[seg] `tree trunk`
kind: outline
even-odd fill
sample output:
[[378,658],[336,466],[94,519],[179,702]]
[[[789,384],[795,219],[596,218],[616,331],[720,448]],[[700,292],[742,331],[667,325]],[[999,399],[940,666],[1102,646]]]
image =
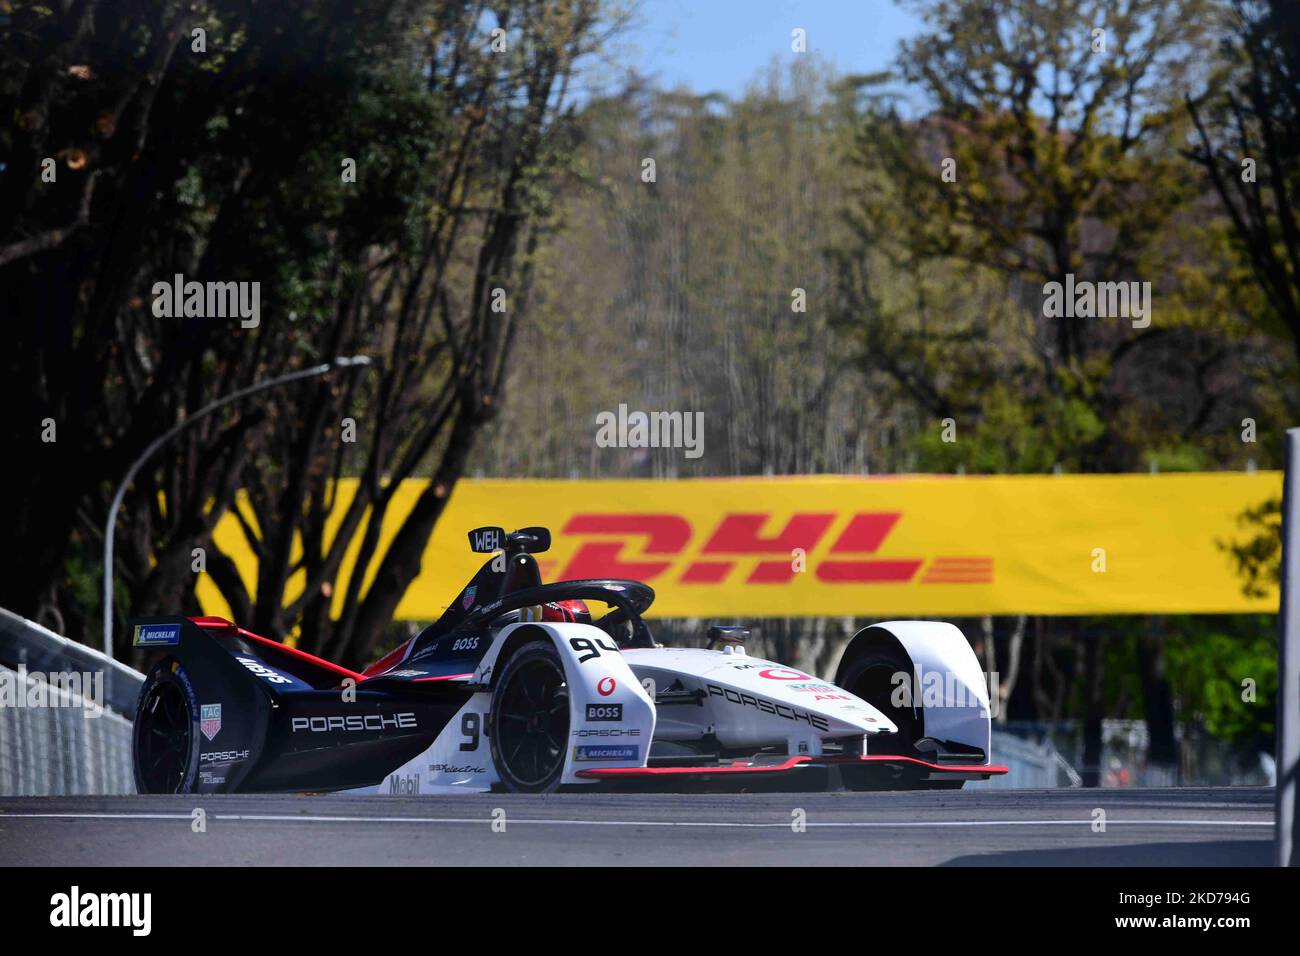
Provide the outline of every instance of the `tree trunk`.
[[1020,615],[1016,619],[1013,630],[1008,642],[1008,660],[1006,673],[998,675],[996,688],[998,697],[994,718],[999,725],[1005,725],[1008,719],[1007,714],[1010,700],[1018,679],[1028,616]]
[[481,414],[477,408],[462,405],[437,472],[419,498],[392,542],[363,601],[354,629],[348,636],[343,658],[345,666],[358,667],[366,664],[408,587],[420,572],[424,549],[457,481],[461,476],[479,426]]
[[1148,619],[1145,633],[1139,637],[1137,644],[1137,658],[1142,685],[1145,716],[1150,741],[1149,762],[1165,766],[1173,766],[1179,761],[1175,736],[1175,721],[1172,694],[1168,678],[1164,652],[1165,620],[1164,616],[1154,616]]
[[1084,642],[1084,678],[1085,710],[1083,764],[1081,772],[1084,787],[1097,787],[1101,785],[1102,775],[1103,738],[1102,729],[1104,689],[1103,658],[1103,638],[1100,633],[1091,637],[1084,636],[1081,621],[1075,621],[1075,638]]

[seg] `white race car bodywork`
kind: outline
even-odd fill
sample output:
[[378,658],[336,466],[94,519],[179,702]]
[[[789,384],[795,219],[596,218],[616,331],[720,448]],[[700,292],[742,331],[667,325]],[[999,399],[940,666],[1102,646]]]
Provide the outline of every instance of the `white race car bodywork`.
[[688,704],[662,708],[656,740],[686,742],[710,736],[729,749],[786,744],[788,754],[821,755],[823,739],[860,737],[895,730],[893,724],[870,704],[816,677],[763,659],[751,658],[738,646],[727,646],[723,651],[691,648],[635,649],[623,652],[636,675],[659,693],[678,693],[694,699]]
[[977,658],[959,629],[950,623],[922,621],[892,621],[875,625],[865,631],[868,635],[877,629],[887,632],[901,644],[911,661],[914,669],[912,692],[914,702],[923,707],[926,736],[977,747],[986,755],[991,753],[991,716],[987,683]]
[[[705,741],[724,751],[757,753],[761,748],[801,759],[818,759],[829,740],[848,753],[866,754],[870,737],[898,732],[891,720],[874,706],[825,680],[748,654],[735,643],[719,649],[653,647],[620,650],[603,630],[583,623],[525,622],[501,627],[474,673],[461,679],[477,689],[428,749],[387,776],[378,786],[351,791],[397,795],[490,789],[499,782],[488,737],[492,677],[503,665],[500,654],[523,640],[550,640],[563,662],[569,697],[569,738],[562,785],[591,785],[601,781],[590,772],[646,768],[651,757],[689,756]],[[942,674],[947,697],[939,706],[925,707],[926,735],[979,748],[988,763],[990,725],[987,693],[978,662],[961,633],[950,624],[911,621],[875,625],[905,647],[918,677],[919,706],[925,705],[925,675]]]

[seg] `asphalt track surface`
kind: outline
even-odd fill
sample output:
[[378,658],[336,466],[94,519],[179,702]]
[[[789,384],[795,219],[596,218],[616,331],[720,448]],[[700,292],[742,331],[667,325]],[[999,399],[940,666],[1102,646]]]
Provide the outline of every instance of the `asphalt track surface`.
[[[321,795],[241,795],[194,797],[64,797],[0,799],[0,866],[327,865],[886,865],[1243,866],[1271,864],[1275,796],[1271,788],[1210,789],[907,792],[713,795],[564,793],[537,797],[492,794],[404,797]],[[206,814],[206,832],[193,832],[192,813],[198,807]],[[1105,811],[1105,831],[1096,830],[1097,809]],[[806,828],[797,833],[794,824],[801,809]]]

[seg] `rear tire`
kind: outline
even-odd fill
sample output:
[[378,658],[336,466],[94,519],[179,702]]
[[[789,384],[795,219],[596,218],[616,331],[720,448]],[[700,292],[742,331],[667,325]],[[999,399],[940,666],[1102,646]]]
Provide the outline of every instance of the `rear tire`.
[[534,641],[520,647],[507,661],[493,692],[489,721],[489,741],[494,764],[502,784],[511,793],[546,793],[558,789],[566,761],[570,726],[570,699],[562,660],[550,641]]
[[155,666],[147,676],[138,701],[133,730],[133,764],[137,791],[142,794],[193,792],[199,763],[199,712],[192,685],[180,662],[174,658],[167,658]]

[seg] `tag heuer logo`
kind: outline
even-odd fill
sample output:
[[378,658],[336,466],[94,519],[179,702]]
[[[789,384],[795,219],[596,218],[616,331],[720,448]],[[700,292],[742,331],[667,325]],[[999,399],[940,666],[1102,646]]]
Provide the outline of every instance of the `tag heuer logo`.
[[467,588],[462,599],[463,608],[467,609],[473,605],[476,594],[477,587],[475,585]]
[[222,723],[221,718],[222,704],[202,704],[201,709],[200,730],[208,740],[212,741],[219,732]]

